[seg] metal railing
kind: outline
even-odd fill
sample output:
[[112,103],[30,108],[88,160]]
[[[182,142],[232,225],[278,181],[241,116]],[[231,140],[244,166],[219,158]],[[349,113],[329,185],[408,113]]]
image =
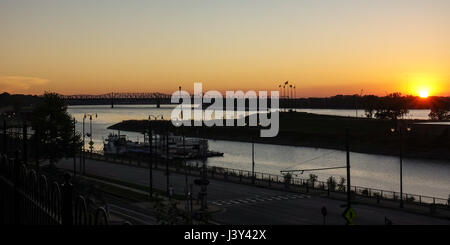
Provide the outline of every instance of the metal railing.
[[[306,178],[301,178],[291,177],[289,183],[286,183],[285,176],[275,174],[259,172],[254,172],[254,175],[250,170],[245,170],[212,166],[207,166],[208,178],[210,178],[248,184],[252,184],[252,178],[254,178],[255,184],[269,187],[296,190],[303,192],[308,192],[317,191],[325,193],[341,193],[343,194],[347,192],[347,188],[346,184],[341,185],[337,183],[330,183],[318,180],[312,181]],[[358,186],[351,186],[350,190],[354,196],[361,198],[369,198],[375,200],[378,204],[382,201],[400,201],[400,193],[398,192]],[[402,199],[405,203],[415,205],[428,206],[433,209],[434,208],[450,210],[450,199],[413,194],[403,193]],[[98,154],[93,154],[92,158],[98,160],[110,161],[123,164],[145,167],[149,167],[146,159],[132,159],[123,157],[103,156],[99,150]],[[201,176],[202,167],[202,163],[194,163],[190,162],[187,171],[191,175]],[[171,171],[175,172],[184,173],[184,168],[180,164],[176,165],[172,164]]]
[[[8,127],[2,127],[0,134],[0,147],[1,151],[0,158],[0,224],[38,224],[61,225],[90,225],[111,224],[110,217],[106,204],[97,204],[93,201],[84,197],[72,183],[70,174],[47,175],[40,171],[39,164],[31,164],[31,160],[38,162],[45,160],[45,156],[40,156],[39,145],[33,140],[34,132],[24,124],[20,123],[13,124],[9,121]],[[65,179],[61,182],[62,176]]]
[[17,159],[11,159],[1,154],[0,169],[0,224],[37,224],[60,225],[92,225],[109,224],[109,215],[105,207],[99,207],[90,205],[83,195],[78,194],[71,182],[69,173],[64,175],[64,183],[61,184],[56,181],[49,182],[47,176],[39,173],[33,169],[22,163]]
[[[347,193],[347,186],[336,183],[329,183],[325,181],[320,181],[318,180],[312,181],[306,178],[298,178],[292,177],[288,185],[300,187],[304,189],[324,191],[325,192],[338,192]],[[398,192],[378,189],[358,186],[351,186],[350,190],[357,196],[365,197],[384,200],[400,201],[400,193]],[[450,209],[450,197],[449,199],[413,194],[403,193],[402,199],[408,203],[422,205],[434,205],[438,208]],[[240,178],[252,178],[252,172],[247,170],[243,170],[218,167],[208,167],[208,170],[217,173],[221,173],[228,176],[236,176]],[[274,183],[281,183],[285,184],[285,177],[281,175],[269,174],[270,173],[255,172],[254,175],[255,180],[263,182],[267,182],[267,186]]]

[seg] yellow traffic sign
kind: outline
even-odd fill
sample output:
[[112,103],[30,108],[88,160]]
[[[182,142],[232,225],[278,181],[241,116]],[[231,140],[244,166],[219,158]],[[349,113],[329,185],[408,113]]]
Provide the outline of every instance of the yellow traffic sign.
[[349,225],[354,225],[353,220],[357,215],[354,209],[352,208],[348,208],[344,211],[343,216],[345,218]]

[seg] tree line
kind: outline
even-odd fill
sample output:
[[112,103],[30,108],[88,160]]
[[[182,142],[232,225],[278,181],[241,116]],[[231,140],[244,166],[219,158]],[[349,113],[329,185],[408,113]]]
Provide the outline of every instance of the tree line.
[[396,92],[385,96],[365,95],[339,95],[323,98],[301,98],[295,99],[291,102],[292,108],[325,109],[343,109],[364,110],[365,116],[369,118],[386,119],[398,119],[408,114],[410,109],[430,109],[429,119],[434,120],[443,121],[450,120],[450,97],[439,97],[435,96],[424,99],[417,96],[406,95]]
[[410,109],[430,109],[429,118],[436,121],[445,121],[450,120],[450,97],[431,97],[425,99],[413,96],[402,96],[401,93],[392,93],[383,97],[379,97],[372,95],[364,96],[362,99],[362,103],[364,107],[366,117],[370,118],[385,119],[390,119],[395,120],[403,117],[408,114]]

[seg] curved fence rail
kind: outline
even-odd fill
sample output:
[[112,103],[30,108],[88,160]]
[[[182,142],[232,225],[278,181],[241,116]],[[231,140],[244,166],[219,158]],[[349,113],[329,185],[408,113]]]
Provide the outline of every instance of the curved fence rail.
[[73,185],[70,181],[71,175],[65,174],[65,183],[60,183],[56,182],[48,183],[46,175],[39,173],[22,163],[17,159],[8,158],[4,155],[0,155],[0,224],[26,224],[65,225],[107,225],[111,222],[106,207],[92,205],[81,195],[77,195]]

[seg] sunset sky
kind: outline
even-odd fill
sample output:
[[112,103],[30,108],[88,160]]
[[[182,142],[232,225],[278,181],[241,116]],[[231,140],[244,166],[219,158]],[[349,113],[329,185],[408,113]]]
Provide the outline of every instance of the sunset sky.
[[416,95],[422,90],[428,90],[430,95],[450,95],[450,0],[376,0],[303,0],[244,1],[224,0],[195,1],[191,0],[168,1],[108,0],[0,0],[0,90],[12,93],[40,94],[47,90],[65,94],[98,94],[112,92],[159,92],[172,93],[180,85],[187,90],[193,90],[193,82],[203,82],[204,89],[229,90],[276,90],[279,83],[288,80],[297,87],[297,95],[303,97],[358,93],[382,95],[397,91]]

